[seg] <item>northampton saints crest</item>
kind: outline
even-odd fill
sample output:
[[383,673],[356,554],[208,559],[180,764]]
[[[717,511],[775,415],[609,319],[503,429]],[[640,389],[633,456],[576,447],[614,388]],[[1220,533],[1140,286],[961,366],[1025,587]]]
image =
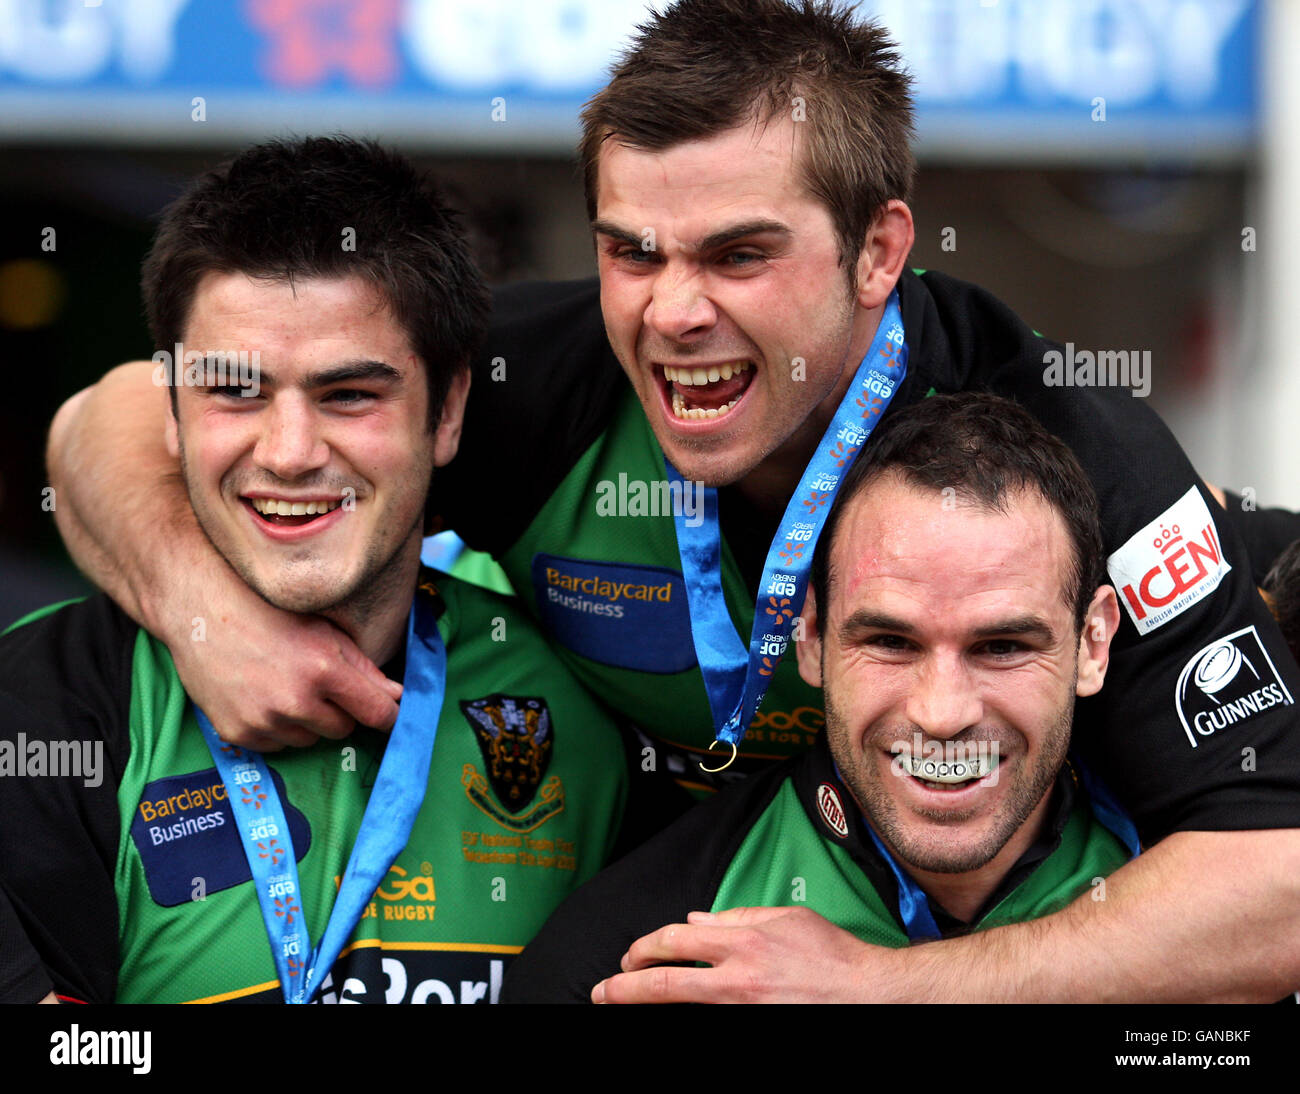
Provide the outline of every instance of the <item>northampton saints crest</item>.
[[[508,814],[517,817],[527,811],[530,818],[535,811],[529,809],[541,785],[549,764],[553,741],[551,718],[546,702],[541,698],[503,695],[498,693],[484,698],[459,702],[462,711],[475,732],[485,764],[487,778],[495,797]],[[499,820],[503,820],[496,809],[490,811]],[[552,794],[543,794],[551,805]],[[486,803],[475,800],[482,809]]]

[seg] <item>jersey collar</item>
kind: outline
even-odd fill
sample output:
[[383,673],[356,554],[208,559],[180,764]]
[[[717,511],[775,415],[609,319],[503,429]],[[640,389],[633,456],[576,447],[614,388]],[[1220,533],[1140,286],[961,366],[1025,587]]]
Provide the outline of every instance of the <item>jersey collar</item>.
[[[872,835],[853,798],[836,768],[823,733],[804,763],[798,764],[792,775],[793,784],[810,822],[825,840],[842,846],[871,882],[901,928],[906,929],[900,905],[899,885],[891,866],[875,846]],[[1021,884],[1057,849],[1078,797],[1078,777],[1071,762],[1067,761],[1053,786],[1047,821],[1038,837],[1009,870],[968,924],[949,914],[934,899],[928,901],[933,920],[942,938],[967,933]],[[899,869],[906,869],[905,864],[898,862]]]

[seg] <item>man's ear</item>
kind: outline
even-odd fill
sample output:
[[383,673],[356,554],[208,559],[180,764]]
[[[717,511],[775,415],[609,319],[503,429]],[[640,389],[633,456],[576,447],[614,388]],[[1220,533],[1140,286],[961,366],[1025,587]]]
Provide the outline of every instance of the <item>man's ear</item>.
[[888,202],[869,229],[857,262],[856,279],[858,303],[867,310],[883,307],[903,271],[914,242],[914,225],[909,207],[902,201],[895,199]]
[[1118,629],[1120,614],[1115,590],[1109,585],[1102,585],[1097,589],[1085,615],[1083,629],[1079,640],[1076,694],[1081,697],[1093,695],[1101,690],[1108,665],[1110,645]]
[[450,463],[458,451],[471,379],[470,369],[462,366],[453,377],[443,404],[441,415],[435,434],[435,467],[441,467]]
[[796,634],[801,630],[803,638],[795,643],[798,666],[801,677],[812,687],[822,687],[822,639],[815,595],[810,583],[801,616],[796,623]]

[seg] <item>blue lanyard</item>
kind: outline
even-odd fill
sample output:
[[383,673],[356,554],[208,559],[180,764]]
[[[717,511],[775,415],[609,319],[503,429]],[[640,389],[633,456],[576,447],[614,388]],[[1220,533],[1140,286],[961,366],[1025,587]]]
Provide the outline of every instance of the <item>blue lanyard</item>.
[[303,914],[296,858],[282,805],[263,756],[222,743],[205,714],[195,705],[195,713],[224,784],[250,870],[286,1003],[308,1003],[332,965],[392,863],[405,846],[426,792],[430,762],[445,689],[446,653],[430,603],[417,593],[408,621],[404,696],[321,942],[313,951]]
[[[693,528],[679,508],[674,516],[696,654],[704,679],[717,739],[736,746],[743,738],[787,646],[795,619],[801,610],[816,542],[844,475],[890,403],[906,372],[906,350],[896,288],[890,295],[872,343],[789,502],[765,562],[748,650],[744,647],[730,619],[721,586],[721,539],[716,488],[703,490],[702,518]],[[667,476],[686,490],[680,474],[665,457]]]
[[1118,839],[1129,853],[1130,860],[1137,857],[1141,851],[1140,837],[1134,822],[1103,781],[1092,773],[1090,768],[1071,752],[1070,760],[1088,795],[1093,813],[1105,828]]
[[863,826],[870,836],[877,851],[887,864],[896,879],[898,895],[898,908],[906,932],[911,942],[938,940],[942,936],[932,914],[926,894],[908,873],[900,868],[893,856],[880,839],[870,824],[863,818]]

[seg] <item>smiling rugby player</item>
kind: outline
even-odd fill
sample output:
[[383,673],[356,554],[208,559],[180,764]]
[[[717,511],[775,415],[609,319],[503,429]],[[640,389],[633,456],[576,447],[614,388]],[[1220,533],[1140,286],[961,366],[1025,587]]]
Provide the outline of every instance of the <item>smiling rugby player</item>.
[[[646,762],[691,783],[731,704],[705,689],[693,626],[750,635],[756,613],[762,622],[746,679],[765,671],[766,695],[752,718],[741,703],[738,772],[810,746],[824,726],[820,692],[800,679],[793,657],[776,661],[800,605],[801,574],[832,491],[796,493],[812,458],[840,467],[871,452],[862,424],[938,393],[985,389],[1013,397],[1074,451],[1098,494],[1108,573],[1124,611],[1104,692],[1079,704],[1075,737],[1136,821],[1149,851],[1114,874],[1107,902],[1081,902],[1036,923],[898,952],[871,948],[807,919],[739,932],[719,982],[752,983],[762,944],[791,958],[761,966],[772,998],[797,997],[831,983],[878,998],[1276,999],[1300,980],[1300,677],[1251,581],[1271,544],[1252,555],[1175,440],[1142,400],[1115,388],[1047,386],[1043,355],[1060,351],[985,292],[936,273],[910,273],[911,111],[908,83],[887,36],[845,8],[777,0],[683,0],[649,21],[585,112],[581,154],[601,281],[507,288],[498,293],[458,461],[437,486],[438,511],[472,546],[491,552],[580,679],[648,735]],[[50,439],[60,527],[82,564],[173,650],[182,678],[228,735],[245,743],[303,743],[392,719],[393,706],[362,661],[272,612],[220,569],[181,504],[161,506],[171,552],[153,552],[139,514],[178,496],[146,392],[147,366],[121,367],[61,410]],[[1207,648],[1226,641],[1247,645],[1287,698],[1209,736],[1184,731],[1205,694],[1179,685]],[[667,456],[681,479],[717,488],[716,573],[685,579],[676,520],[632,503],[612,515],[595,507],[612,482],[665,483]],[[598,613],[556,596],[550,573],[566,581],[672,586],[666,600],[587,602],[625,610]],[[245,632],[222,637],[220,676],[192,654],[182,623],[201,609],[248,621]],[[640,967],[611,982],[610,998],[643,998],[681,987]],[[139,485],[111,497],[82,485],[92,467]],[[686,600],[703,590],[713,608],[692,614]],[[782,521],[790,501],[808,512],[797,526]],[[1205,957],[1190,969],[1179,958],[1192,947]],[[851,419],[822,441],[839,410]],[[506,379],[494,383],[492,362],[505,359]]]
[[[606,999],[604,979],[617,973],[628,949],[668,951],[686,922],[707,932],[710,914],[741,905],[790,916],[796,900],[864,941],[892,948],[1035,918],[1060,909],[1129,859],[1137,848],[1136,833],[1077,757],[1067,761],[1075,698],[1099,692],[1120,613],[1113,588],[1100,582],[1103,568],[1095,495],[1070,451],[1009,400],[966,393],[927,400],[891,416],[878,433],[872,460],[854,464],[819,541],[799,663],[806,680],[824,688],[828,731],[809,753],[732,787],[602,874],[569,898],[513,967],[504,989],[506,1002],[581,1002]],[[709,970],[681,970],[702,978],[707,993]]]
[[[486,294],[454,215],[408,162],[371,144],[321,138],[255,147],[197,180],[165,214],[145,265],[145,299],[157,345],[242,354],[259,361],[258,385],[191,385],[175,360],[168,388],[150,389],[184,484],[172,503],[192,513],[215,552],[267,605],[356,645],[402,708],[391,737],[362,728],[343,746],[328,740],[269,759],[221,743],[205,720],[206,705],[185,691],[168,651],[104,596],[46,611],[0,638],[0,744],[91,742],[106,762],[95,781],[48,769],[0,776],[0,1000],[114,1002],[496,1002],[507,966],[566,893],[608,859],[625,794],[620,737],[612,724],[509,601],[420,566],[429,477],[456,453],[469,377],[465,366],[486,317]],[[231,688],[239,686],[212,644],[229,621],[200,611],[190,616],[190,642]],[[341,226],[356,227],[357,250],[339,248]]]

